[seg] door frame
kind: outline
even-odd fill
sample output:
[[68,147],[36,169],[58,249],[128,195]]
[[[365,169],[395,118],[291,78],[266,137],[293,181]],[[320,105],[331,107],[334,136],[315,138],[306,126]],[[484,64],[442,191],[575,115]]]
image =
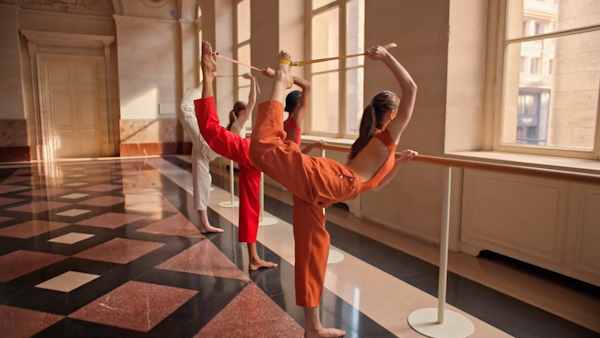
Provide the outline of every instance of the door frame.
[[42,54],[58,56],[63,59],[72,56],[91,56],[101,58],[104,65],[104,73],[100,75],[106,80],[101,89],[106,96],[101,101],[101,106],[105,107],[106,117],[102,119],[107,129],[104,132],[105,139],[102,145],[103,156],[109,156],[116,151],[115,144],[115,134],[118,130],[118,117],[114,116],[116,107],[108,105],[119,98],[108,89],[109,81],[113,86],[117,75],[115,66],[111,64],[111,46],[115,40],[115,36],[105,35],[93,35],[27,30],[20,30],[21,34],[26,38],[29,55],[32,101],[32,109],[30,119],[28,119],[28,132],[32,138],[32,154],[35,160],[52,160],[52,155],[48,150],[47,121],[42,116],[42,111],[40,107],[43,101],[41,92],[40,63],[38,59]]
[[37,65],[38,91],[40,106],[40,117],[42,137],[42,144],[44,145],[45,159],[54,160],[54,146],[51,140],[51,134],[50,129],[51,123],[48,109],[49,105],[49,92],[44,86],[46,79],[44,63],[49,61],[78,62],[92,62],[97,65],[98,75],[98,92],[100,109],[98,119],[101,136],[99,140],[100,153],[100,157],[109,156],[109,151],[108,146],[109,142],[108,115],[108,100],[106,88],[107,83],[105,63],[105,58],[99,56],[77,55],[71,55],[44,53],[38,53],[36,59]]

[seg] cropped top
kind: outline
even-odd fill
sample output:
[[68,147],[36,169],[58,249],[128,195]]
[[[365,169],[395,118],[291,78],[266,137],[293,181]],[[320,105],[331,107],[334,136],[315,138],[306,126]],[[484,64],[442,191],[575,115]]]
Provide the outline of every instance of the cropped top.
[[380,140],[387,146],[389,150],[389,154],[387,159],[382,166],[378,171],[371,179],[367,181],[362,183],[360,187],[360,193],[377,187],[390,171],[393,169],[395,161],[395,153],[396,145],[394,141],[391,137],[389,133],[386,128],[386,130],[378,130],[372,136]]
[[289,118],[284,121],[284,128],[286,129],[290,129],[294,131],[296,135],[296,140],[294,140],[295,143],[299,145],[301,144],[301,130],[296,123],[296,122],[293,118]]

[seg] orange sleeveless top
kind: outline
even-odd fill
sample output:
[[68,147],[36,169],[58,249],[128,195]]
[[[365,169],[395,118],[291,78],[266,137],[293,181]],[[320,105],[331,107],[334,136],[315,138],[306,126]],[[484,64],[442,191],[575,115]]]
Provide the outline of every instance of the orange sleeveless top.
[[366,191],[378,186],[388,173],[393,169],[395,161],[395,153],[396,145],[394,141],[391,137],[389,133],[386,128],[386,130],[378,130],[372,136],[380,140],[387,146],[389,150],[389,154],[387,159],[382,166],[378,171],[371,179],[367,181],[362,183],[360,187],[360,192]]

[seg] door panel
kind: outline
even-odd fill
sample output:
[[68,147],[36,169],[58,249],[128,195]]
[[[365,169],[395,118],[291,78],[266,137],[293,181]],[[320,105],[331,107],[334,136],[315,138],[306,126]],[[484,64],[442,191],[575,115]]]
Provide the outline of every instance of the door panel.
[[50,140],[54,158],[102,157],[101,148],[103,136],[103,131],[100,114],[100,87],[99,74],[100,68],[97,60],[90,60],[85,57],[65,57],[64,60],[42,60],[44,79],[42,89],[46,103],[45,107],[48,124]]

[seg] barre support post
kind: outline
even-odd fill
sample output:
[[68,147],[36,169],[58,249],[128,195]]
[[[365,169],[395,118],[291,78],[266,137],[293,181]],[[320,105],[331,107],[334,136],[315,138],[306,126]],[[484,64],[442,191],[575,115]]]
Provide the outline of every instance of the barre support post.
[[235,201],[234,198],[234,186],[235,182],[234,169],[233,163],[234,164],[233,160],[230,160],[229,170],[230,176],[230,201],[224,202],[219,203],[219,206],[225,208],[234,208],[239,207],[239,201]]
[[471,336],[474,332],[474,324],[465,316],[456,312],[445,309],[446,301],[448,257],[448,243],[450,216],[451,186],[451,178],[452,172],[451,167],[444,167],[444,197],[440,246],[440,257],[438,295],[438,308],[425,308],[417,310],[411,313],[408,318],[409,325],[416,331],[425,336],[435,338],[465,338]]
[[270,217],[265,217],[264,214],[264,173],[260,172],[260,184],[259,201],[260,205],[259,222],[259,226],[267,226],[272,225],[278,223],[278,219]]

